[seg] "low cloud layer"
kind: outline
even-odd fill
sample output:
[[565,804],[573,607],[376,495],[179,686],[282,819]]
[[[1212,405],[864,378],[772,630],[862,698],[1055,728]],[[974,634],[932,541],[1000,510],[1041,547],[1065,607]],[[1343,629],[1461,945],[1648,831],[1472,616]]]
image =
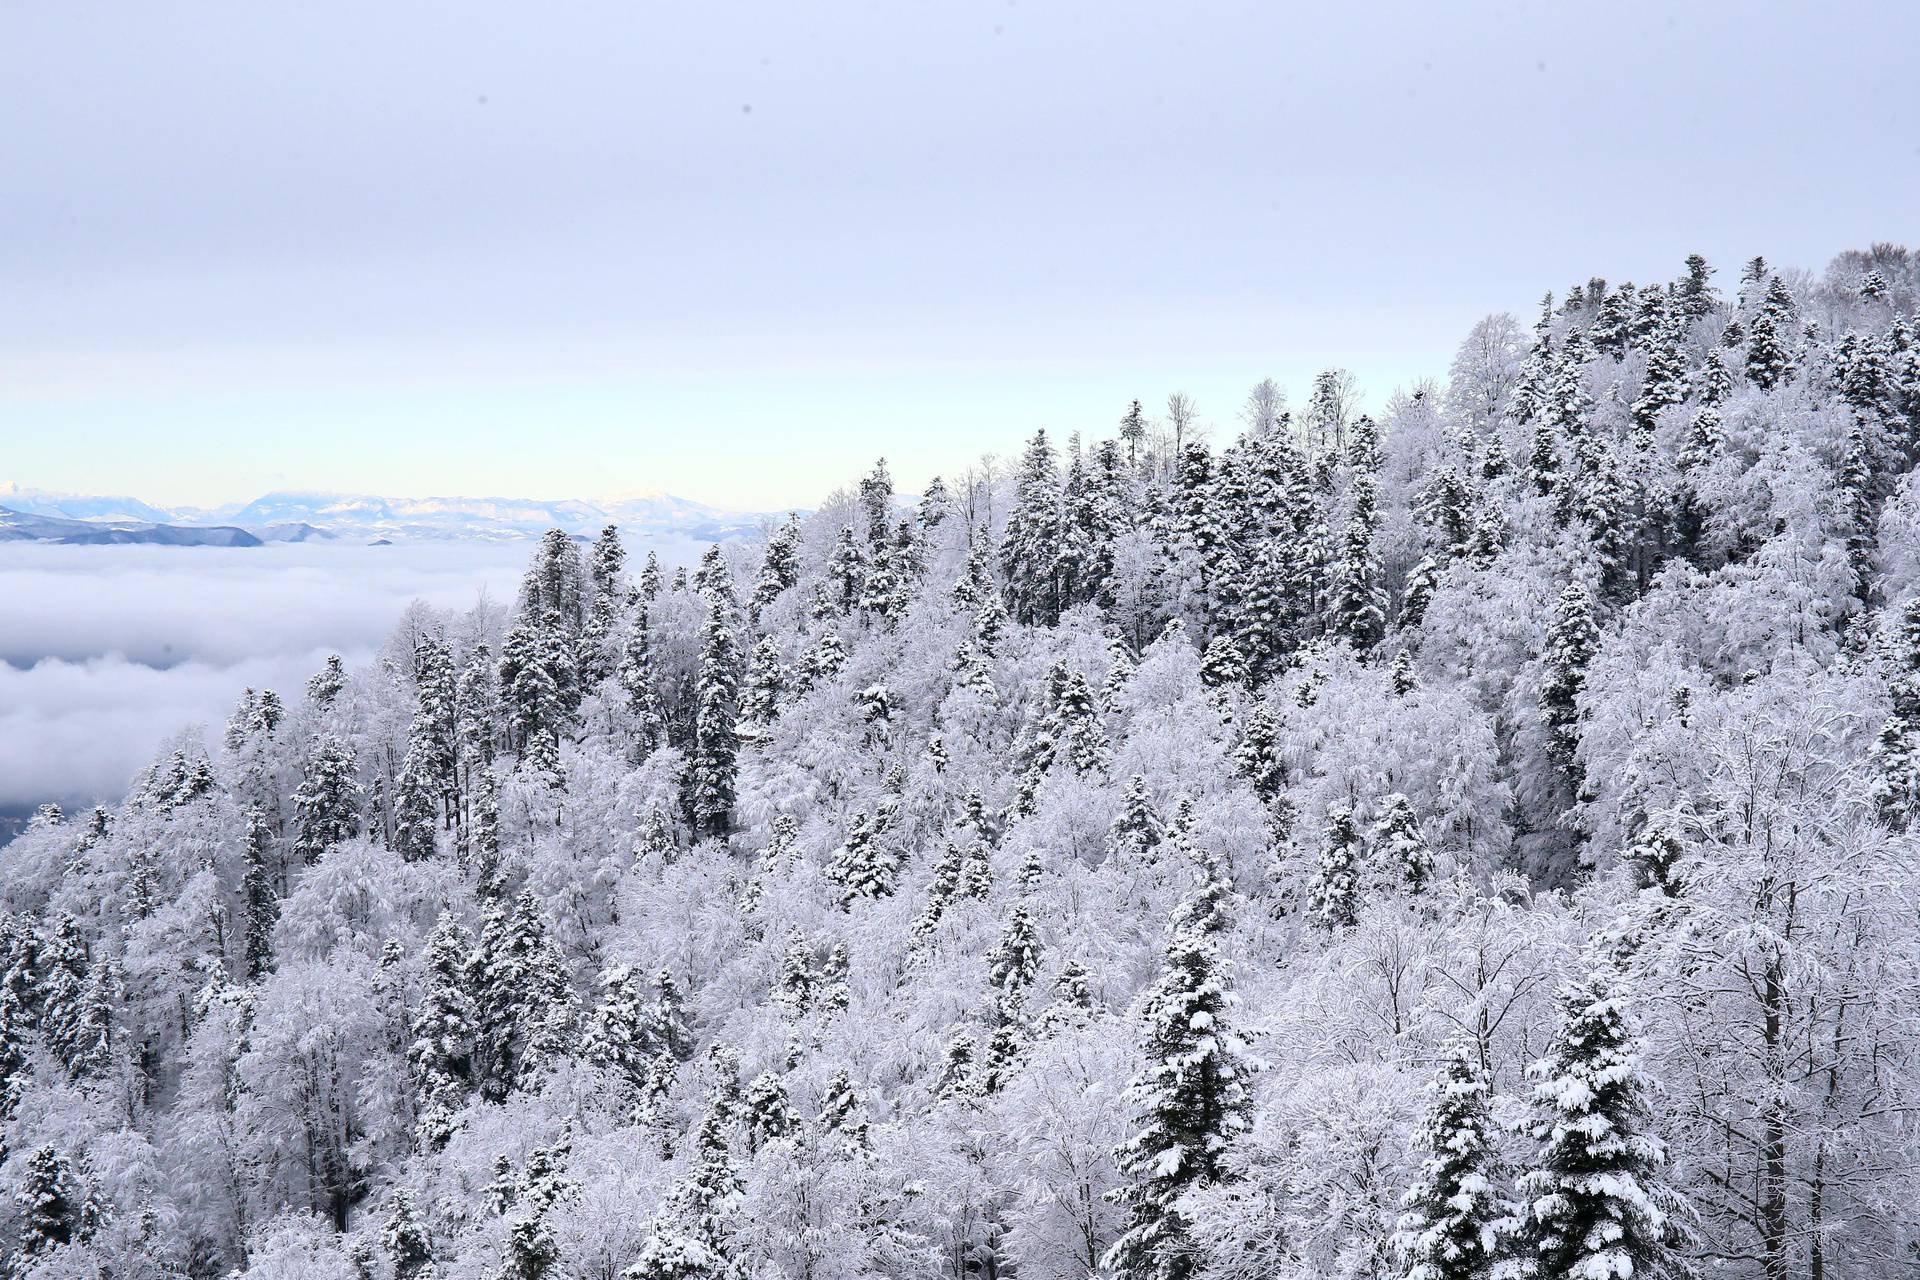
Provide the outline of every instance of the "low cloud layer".
[[[54,800],[69,804],[116,798],[164,740],[191,723],[220,727],[243,687],[271,687],[293,697],[329,651],[365,662],[412,598],[446,609],[466,609],[484,593],[496,601],[511,602],[531,546],[525,543],[444,543],[382,547],[290,545],[245,549],[0,545],[0,714],[0,810]],[[683,560],[686,548],[669,548],[662,559]]]

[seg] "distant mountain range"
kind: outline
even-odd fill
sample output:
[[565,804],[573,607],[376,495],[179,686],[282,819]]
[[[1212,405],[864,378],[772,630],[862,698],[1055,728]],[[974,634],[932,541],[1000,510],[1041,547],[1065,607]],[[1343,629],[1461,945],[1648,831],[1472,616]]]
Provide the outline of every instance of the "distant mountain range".
[[635,536],[674,536],[700,541],[720,541],[757,530],[768,517],[762,514],[730,512],[663,493],[639,493],[594,501],[505,498],[401,498],[299,491],[273,492],[247,503],[211,508],[162,508],[133,497],[59,494],[0,481],[0,541],[34,541],[73,544],[108,543],[231,546],[315,540],[375,541],[504,540],[532,537],[556,526],[574,535],[589,536],[610,523]]

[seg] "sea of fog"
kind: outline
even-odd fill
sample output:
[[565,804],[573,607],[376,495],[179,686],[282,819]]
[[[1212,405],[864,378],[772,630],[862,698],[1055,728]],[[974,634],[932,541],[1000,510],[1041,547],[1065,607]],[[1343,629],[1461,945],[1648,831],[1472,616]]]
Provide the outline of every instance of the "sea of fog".
[[[532,544],[528,542],[439,542],[395,545],[277,544],[252,548],[0,544],[0,842],[30,807],[52,800],[70,806],[117,798],[165,738],[194,723],[217,735],[243,687],[271,687],[292,699],[328,654],[337,651],[351,664],[367,661],[410,600],[417,598],[444,609],[466,609],[482,596],[511,604]],[[687,548],[661,546],[663,562],[685,562]]]

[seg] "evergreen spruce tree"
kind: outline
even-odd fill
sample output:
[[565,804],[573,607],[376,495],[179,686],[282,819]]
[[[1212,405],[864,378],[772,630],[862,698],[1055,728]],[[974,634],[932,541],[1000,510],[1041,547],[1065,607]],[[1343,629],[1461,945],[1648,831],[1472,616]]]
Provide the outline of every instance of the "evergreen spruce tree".
[[884,843],[877,839],[873,819],[866,813],[855,814],[848,828],[845,842],[828,867],[828,878],[841,887],[840,902],[845,908],[860,897],[883,898],[892,894],[899,869],[897,856]]
[[1144,776],[1136,774],[1131,777],[1123,799],[1121,811],[1110,825],[1106,841],[1106,850],[1109,861],[1125,861],[1138,864],[1150,859],[1161,842],[1164,827],[1150,800]]
[[1747,333],[1746,372],[1749,381],[1763,390],[1768,390],[1791,378],[1793,361],[1788,336],[1781,330],[1790,323],[1795,310],[1793,298],[1777,275],[1770,280],[1761,306],[1749,325]]
[[28,1276],[35,1262],[63,1246],[82,1241],[87,1233],[88,1215],[85,1193],[67,1158],[51,1144],[36,1149],[26,1160],[16,1194],[18,1208],[17,1231],[11,1261],[14,1275]]
[[391,1198],[388,1215],[382,1233],[382,1241],[391,1263],[393,1280],[426,1280],[434,1274],[434,1257],[430,1238],[414,1207],[411,1197],[404,1188],[396,1188]]
[[1007,581],[1007,605],[1017,621],[1034,625],[1050,625],[1057,620],[1062,604],[1057,580],[1058,552],[1062,534],[1061,486],[1053,449],[1043,430],[1031,438],[1017,472],[1014,504],[1000,543],[1000,563]]
[[1533,1116],[1526,1131],[1539,1146],[1517,1185],[1525,1207],[1514,1247],[1521,1274],[1536,1277],[1644,1277],[1650,1280],[1687,1275],[1681,1250],[1688,1236],[1685,1203],[1660,1178],[1666,1155],[1664,1144],[1651,1132],[1639,1059],[1625,1009],[1605,964],[1590,964],[1588,971],[1560,991],[1560,1025],[1546,1057],[1534,1066]]
[[559,756],[558,741],[553,729],[542,725],[526,740],[519,768],[549,790],[556,793],[565,790],[565,772]]
[[515,1090],[531,1084],[549,1062],[568,1051],[574,1009],[563,961],[548,936],[532,893],[522,892],[508,912],[496,907],[488,913],[467,973],[475,1010],[476,1082],[484,1099],[500,1102]]
[[1030,1046],[1031,1034],[1024,1003],[1018,994],[1002,990],[993,996],[992,1030],[982,1061],[969,1082],[983,1097],[998,1094],[1015,1076]]
[[935,1098],[942,1100],[965,1096],[975,1091],[975,1063],[977,1044],[974,1036],[961,1030],[950,1037],[943,1050],[942,1065],[932,1085]]
[[1136,1112],[1137,1132],[1115,1152],[1124,1183],[1112,1195],[1126,1210],[1126,1230],[1102,1259],[1104,1268],[1118,1280],[1186,1280],[1200,1273],[1181,1200],[1190,1191],[1228,1178],[1227,1149],[1250,1123],[1249,1078],[1256,1065],[1227,1020],[1236,1001],[1213,939],[1190,927],[1174,932],[1160,977],[1145,998],[1144,1066],[1126,1093]]
[[1351,928],[1358,919],[1358,837],[1351,808],[1341,806],[1329,809],[1319,863],[1309,888],[1309,911],[1314,922],[1332,932]]
[[847,660],[847,648],[836,632],[830,630],[823,633],[816,642],[801,658],[798,685],[799,691],[803,693],[830,683],[839,675]]
[[614,677],[624,696],[626,711],[631,719],[634,751],[642,758],[660,744],[666,730],[666,716],[655,684],[650,623],[646,608],[638,608],[632,617]]
[[1543,418],[1534,423],[1531,434],[1526,469],[1535,494],[1542,497],[1551,495],[1559,486],[1559,453],[1550,423]]
[[828,568],[829,579],[834,584],[834,599],[837,610],[841,615],[851,614],[864,596],[867,568],[851,525],[842,529],[830,557]]
[[1402,648],[1396,652],[1389,671],[1389,687],[1395,697],[1404,697],[1418,689],[1418,678],[1414,667],[1412,655],[1408,649]]
[[1418,894],[1428,886],[1434,872],[1434,856],[1423,835],[1409,800],[1404,794],[1393,793],[1386,798],[1374,834],[1375,855],[1385,870],[1410,892]]
[[836,941],[830,948],[821,968],[819,986],[819,1007],[828,1014],[843,1012],[849,1008],[851,1000],[850,978],[851,972],[851,957],[845,941]]
[[1017,902],[1011,909],[998,941],[988,954],[989,980],[1006,998],[1018,999],[1036,978],[1042,959],[1043,950],[1035,920],[1026,902]]
[[1642,448],[1649,447],[1660,412],[1670,406],[1683,402],[1687,395],[1688,372],[1684,347],[1685,335],[1685,315],[1677,306],[1663,312],[1649,346],[1649,355],[1639,397],[1635,401],[1632,409],[1635,429]]
[[325,661],[321,671],[308,681],[307,694],[310,701],[317,710],[324,711],[332,707],[339,694],[344,690],[347,682],[342,657],[332,653]]
[[725,838],[732,830],[738,762],[738,706],[739,652],[721,603],[710,603],[696,688],[696,713],[692,763],[693,801],[690,819],[697,837]]
[[454,1130],[454,1115],[464,1106],[473,1087],[475,1029],[472,1002],[467,993],[471,938],[451,913],[443,913],[427,940],[423,956],[422,1003],[412,1023],[408,1059],[419,1100],[414,1140],[421,1151],[440,1151]]
[[1675,463],[1679,476],[1674,506],[1674,537],[1680,551],[1689,556],[1696,555],[1706,522],[1706,508],[1699,495],[1700,473],[1718,456],[1723,440],[1720,413],[1713,408],[1706,406],[1693,415]]
[[668,1048],[658,1030],[639,980],[627,965],[613,965],[600,974],[598,998],[588,1022],[582,1046],[582,1056],[626,1085],[637,1098],[643,1093],[651,1077],[653,1061]]
[[1131,404],[1119,427],[1119,434],[1127,449],[1127,460],[1130,467],[1139,465],[1142,459],[1147,438],[1147,428],[1141,402],[1136,398]]
[[317,863],[330,847],[356,835],[359,827],[359,807],[363,792],[357,778],[358,766],[353,751],[341,739],[329,734],[317,739],[307,759],[301,783],[294,796],[296,832],[293,849],[308,866]]
[[961,849],[951,838],[944,841],[941,858],[934,865],[926,902],[911,924],[910,935],[917,946],[933,934],[959,892],[964,859]]
[[1105,774],[1110,748],[1098,705],[1084,676],[1075,670],[1068,675],[1054,709],[1055,737],[1060,744],[1065,758],[1077,774],[1084,776]]
[[490,767],[480,770],[473,803],[473,818],[468,834],[468,852],[474,868],[476,891],[483,900],[498,901],[504,894],[498,827],[498,781]]
[[1735,387],[1735,378],[1719,351],[1708,351],[1693,378],[1695,393],[1706,407],[1722,405],[1731,395]]
[[58,1048],[71,1078],[77,1081],[101,1080],[110,1077],[114,1063],[114,1014],[124,1003],[126,994],[119,965],[111,955],[100,954],[89,964],[72,1025],[61,1029],[64,1033]]
[[1246,717],[1239,742],[1234,752],[1234,765],[1263,802],[1270,803],[1281,794],[1286,782],[1286,771],[1278,751],[1278,723],[1266,704],[1260,704]]
[[31,1012],[13,985],[0,985],[0,1163],[4,1163],[8,1156],[7,1133],[25,1094],[31,1069],[28,1045],[31,1029]]
[[421,768],[434,796],[452,813],[459,791],[458,758],[460,743],[460,706],[459,683],[451,650],[443,639],[429,634],[418,643],[414,657],[418,694],[415,715],[409,730],[409,751],[419,751]]
[[460,674],[455,688],[456,757],[463,772],[463,791],[471,789],[475,775],[493,761],[499,697],[490,650],[486,644],[476,644]]
[[1624,355],[1630,333],[1632,316],[1638,300],[1632,283],[1624,283],[1601,301],[1600,307],[1587,331],[1588,340],[1597,353],[1617,358]]
[[693,1038],[684,1001],[671,971],[663,967],[653,977],[656,998],[650,1013],[648,1035],[655,1039],[673,1059],[684,1062],[693,1055]]
[[1583,780],[1577,755],[1580,725],[1579,697],[1584,687],[1587,668],[1598,649],[1599,637],[1591,594],[1581,583],[1571,581],[1562,591],[1548,625],[1546,655],[1547,677],[1541,691],[1542,715],[1549,734],[1548,749],[1550,758],[1577,793]]
[[1091,1019],[1095,1006],[1088,969],[1078,958],[1070,958],[1063,965],[1052,985],[1053,1000],[1041,1018],[1039,1029],[1041,1035],[1054,1034],[1066,1028],[1083,1025]]
[[242,961],[247,980],[256,982],[264,978],[273,966],[272,935],[279,915],[279,899],[273,877],[273,837],[259,810],[253,807],[247,814],[246,867],[243,883],[243,922]]
[[792,1111],[787,1091],[779,1076],[769,1070],[757,1076],[746,1088],[742,1100],[742,1127],[749,1153],[756,1151],[763,1145],[789,1138],[797,1131],[798,1122]]
[[395,821],[394,848],[407,862],[419,862],[433,857],[437,850],[436,835],[439,825],[438,793],[431,777],[424,744],[417,737],[409,747],[395,785],[394,815]]
[[749,602],[749,621],[758,627],[762,612],[799,582],[800,569],[801,527],[797,515],[790,514],[786,522],[769,538],[761,569]]
[[[1212,849],[1195,845],[1184,823],[1177,822],[1167,837],[1176,861],[1199,871],[1198,883],[1176,908],[1172,919],[1175,932],[1186,932],[1202,937],[1212,937],[1224,933],[1230,922],[1233,888],[1223,861]],[[1182,800],[1182,816],[1188,813],[1187,801]]]
[[1203,686],[1216,690],[1245,685],[1248,680],[1248,668],[1233,638],[1225,634],[1213,636],[1203,653],[1199,673]]
[[1377,518],[1374,503],[1374,483],[1370,472],[1356,477],[1354,484],[1353,507],[1329,606],[1329,630],[1363,652],[1372,648],[1384,635],[1384,606],[1380,584],[1381,568],[1375,546]]
[[1419,1144],[1428,1153],[1416,1181],[1405,1195],[1393,1245],[1405,1268],[1403,1280],[1487,1280],[1501,1256],[1501,1235],[1513,1212],[1498,1194],[1500,1175],[1495,1134],[1489,1112],[1490,1085],[1471,1041],[1461,1040],[1449,1046],[1443,1072],[1433,1085],[1433,1100],[1420,1128]]
[[802,1017],[813,1008],[816,991],[816,982],[812,945],[797,927],[792,930],[770,997],[793,1017]]
[[71,1072],[84,1051],[87,1039],[87,987],[90,968],[85,940],[73,915],[63,911],[57,914],[39,949],[40,970],[36,982],[38,1001],[37,1025],[43,1042]]
[[1644,886],[1657,889],[1667,897],[1678,897],[1682,890],[1680,865],[1686,853],[1686,845],[1678,825],[1663,821],[1649,821],[1625,852],[1624,859],[1638,874]]
[[840,1133],[843,1137],[843,1152],[848,1156],[865,1155],[869,1148],[868,1123],[860,1119],[861,1103],[848,1072],[843,1068],[836,1071],[824,1087],[821,1109],[816,1122],[824,1131]]
[[1893,829],[1905,831],[1920,811],[1920,596],[1908,599],[1887,642],[1892,669],[1887,687],[1892,706],[1871,752],[1875,773],[1871,792],[1880,819]]
[[223,745],[229,753],[238,753],[247,742],[248,730],[256,711],[256,693],[250,686],[243,691],[227,723],[223,738]]
[[785,674],[777,644],[771,636],[765,636],[758,642],[747,665],[744,686],[740,693],[739,710],[741,721],[757,724],[768,724],[777,717],[783,693]]

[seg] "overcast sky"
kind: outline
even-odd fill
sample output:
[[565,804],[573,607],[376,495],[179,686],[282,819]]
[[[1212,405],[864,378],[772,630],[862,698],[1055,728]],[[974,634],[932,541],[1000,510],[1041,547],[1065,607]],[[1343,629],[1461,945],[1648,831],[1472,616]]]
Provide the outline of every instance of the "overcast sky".
[[1299,398],[1314,369],[1344,364],[1375,394],[1443,368],[1471,321],[1587,276],[1664,280],[1697,248],[1731,275],[1747,255],[1818,269],[1840,248],[1920,236],[1920,136],[1912,129],[1920,5],[1454,5],[755,3],[109,3],[0,1],[0,480],[209,504],[279,487],[560,497],[653,487],[740,508],[809,503],[884,451],[905,488],[1042,427],[1108,431],[1128,400],[1185,388],[1224,427],[1248,384],[1272,374]]

